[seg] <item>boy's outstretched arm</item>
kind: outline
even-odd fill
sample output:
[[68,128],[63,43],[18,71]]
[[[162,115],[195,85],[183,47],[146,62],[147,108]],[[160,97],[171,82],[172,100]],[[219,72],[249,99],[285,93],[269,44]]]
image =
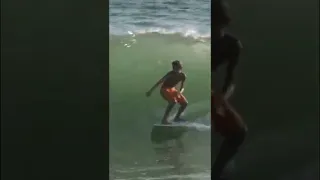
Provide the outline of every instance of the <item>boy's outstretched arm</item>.
[[156,88],[167,79],[170,74],[170,72],[168,73],[164,76],[157,82],[156,83],[153,87],[152,85],[152,87],[146,94],[147,97],[150,96],[154,89]]

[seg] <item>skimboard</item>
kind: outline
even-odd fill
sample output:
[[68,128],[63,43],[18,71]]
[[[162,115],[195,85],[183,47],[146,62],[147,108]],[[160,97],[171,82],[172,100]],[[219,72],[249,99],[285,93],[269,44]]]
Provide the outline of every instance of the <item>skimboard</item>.
[[177,122],[171,122],[171,124],[161,124],[161,122],[154,124],[151,133],[151,141],[156,144],[166,142],[170,140],[179,139],[184,133],[192,131],[199,132],[210,132],[211,128],[211,126],[199,123],[187,121],[181,121]]
[[164,124],[158,123],[154,124],[154,128],[162,128],[164,129],[171,128],[169,129],[174,128],[180,129],[182,128],[188,130],[192,130],[203,131],[207,131],[211,129],[211,126],[210,126],[203,124],[194,122],[190,122],[185,120],[180,120],[182,121],[174,121],[169,124]]

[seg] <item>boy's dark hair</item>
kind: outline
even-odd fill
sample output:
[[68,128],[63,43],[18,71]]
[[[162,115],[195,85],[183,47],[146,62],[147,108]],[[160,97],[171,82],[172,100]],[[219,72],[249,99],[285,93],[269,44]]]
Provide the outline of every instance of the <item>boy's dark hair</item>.
[[228,12],[228,5],[226,1],[224,0],[213,0],[211,1],[212,21],[212,26],[226,26],[230,23],[231,19]]
[[175,66],[181,64],[179,60],[176,60],[172,62],[172,66]]

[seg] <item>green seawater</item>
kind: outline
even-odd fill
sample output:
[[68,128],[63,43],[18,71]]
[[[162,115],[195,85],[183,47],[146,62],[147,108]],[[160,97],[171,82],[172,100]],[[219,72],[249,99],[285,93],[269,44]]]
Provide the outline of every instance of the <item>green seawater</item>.
[[[183,64],[183,70],[187,76],[184,94],[188,100],[189,104],[183,116],[186,120],[205,123],[209,124],[210,98],[210,41],[207,39],[194,39],[190,37],[184,37],[178,34],[167,34],[151,33],[132,36],[111,36],[110,45],[110,81],[109,79],[110,94],[109,104],[110,110],[109,129],[110,139],[109,143],[110,151],[110,156],[111,176],[120,178],[145,177],[143,174],[138,174],[142,169],[152,175],[159,176],[164,173],[157,174],[159,166],[154,163],[158,157],[153,150],[153,146],[150,140],[150,134],[153,124],[158,123],[161,119],[167,104],[161,97],[159,93],[159,89],[155,90],[151,97],[147,98],[145,94],[161,77],[171,70],[171,61],[179,59]],[[187,163],[193,170],[188,170],[189,174],[182,177],[188,177],[199,176],[205,179],[209,179],[210,161],[210,131],[206,132],[194,132],[186,133],[183,139],[187,150],[187,156],[183,157],[183,161]],[[127,172],[128,168],[133,168],[132,172]],[[169,176],[163,179],[169,179],[173,177]],[[173,114],[176,112],[178,107],[175,108]],[[199,173],[205,173],[205,175],[199,175]],[[127,171],[120,171],[124,168]]]

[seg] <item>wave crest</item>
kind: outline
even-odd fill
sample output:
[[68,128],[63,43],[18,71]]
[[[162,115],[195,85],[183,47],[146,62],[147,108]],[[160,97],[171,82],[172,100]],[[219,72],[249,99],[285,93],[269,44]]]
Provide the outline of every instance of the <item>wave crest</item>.
[[146,36],[150,35],[157,36],[167,35],[171,35],[171,37],[178,37],[183,38],[196,40],[201,41],[210,41],[211,39],[211,34],[210,32],[206,32],[204,33],[194,29],[190,28],[189,29],[183,28],[172,29],[158,28],[152,28],[136,30],[131,30],[123,32],[119,31],[115,31],[119,33],[113,33],[112,28],[109,29],[111,29],[111,33],[109,36],[113,37],[115,36],[132,37],[146,35]]

